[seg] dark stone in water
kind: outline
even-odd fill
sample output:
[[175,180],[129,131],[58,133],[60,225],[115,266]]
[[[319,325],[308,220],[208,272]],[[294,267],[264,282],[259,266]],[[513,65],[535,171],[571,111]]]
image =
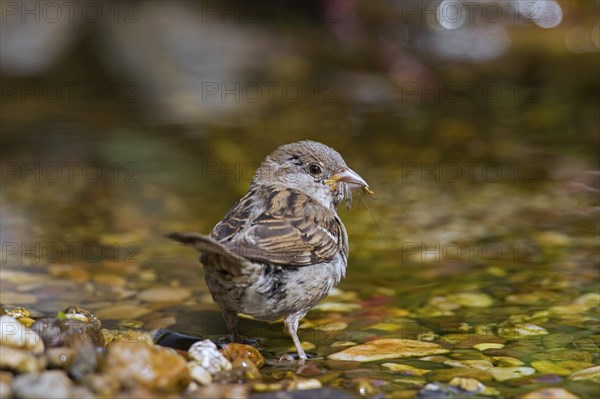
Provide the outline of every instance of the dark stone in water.
[[178,350],[186,351],[196,342],[203,340],[204,338],[200,337],[176,332],[166,329],[158,329],[150,331],[150,333],[155,344],[167,347]]

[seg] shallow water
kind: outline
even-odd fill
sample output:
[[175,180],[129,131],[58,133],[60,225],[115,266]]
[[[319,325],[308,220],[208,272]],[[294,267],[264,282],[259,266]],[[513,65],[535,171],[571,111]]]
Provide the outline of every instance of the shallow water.
[[[340,44],[322,31],[326,28],[310,25],[299,28],[305,36],[274,26],[267,27],[295,46],[269,67],[279,83],[298,83],[311,94],[296,100],[249,102],[212,118],[165,123],[153,110],[141,96],[131,103],[104,96],[101,102],[45,101],[35,97],[3,97],[1,120],[3,128],[1,218],[2,249],[0,303],[27,307],[35,317],[53,316],[72,303],[96,313],[106,328],[168,329],[220,340],[228,332],[206,287],[196,253],[163,237],[172,230],[208,233],[246,189],[259,162],[278,145],[302,139],[320,140],[338,150],[351,168],[361,175],[375,192],[375,198],[355,194],[352,211],[338,210],[350,236],[348,275],[334,292],[305,318],[299,330],[323,384],[352,390],[364,396],[413,397],[429,382],[448,382],[459,367],[491,389],[469,397],[512,397],[541,388],[562,387],[583,398],[596,397],[599,377],[573,380],[571,373],[600,365],[598,179],[597,52],[573,54],[564,48],[565,25],[550,31],[511,29],[511,50],[499,60],[471,62],[453,60],[442,62],[424,53],[414,56],[431,72],[412,81],[438,88],[436,97],[405,96],[385,55],[359,41],[333,54],[329,49]],[[325,358],[333,352],[378,338],[400,338],[434,342],[449,350],[442,358],[407,357],[352,364]],[[281,323],[268,324],[244,318],[239,322],[242,335],[254,339],[267,360],[265,375],[295,368],[277,363],[277,358],[294,348]],[[110,81],[115,76],[88,67],[95,59],[82,47],[63,66],[39,76],[38,84],[72,79]],[[494,101],[466,96],[451,102],[440,88],[469,83],[498,85],[505,93]],[[495,369],[509,364],[535,368],[532,375],[506,380],[477,372],[467,361],[488,361]],[[183,114],[196,114],[182,96],[172,106]],[[377,36],[379,23],[366,20],[366,34]],[[414,366],[421,371],[392,370],[388,363]],[[211,114],[210,104],[201,104],[196,113]],[[491,343],[503,347],[477,349],[474,345]],[[584,8],[573,7],[573,14],[588,15]]]

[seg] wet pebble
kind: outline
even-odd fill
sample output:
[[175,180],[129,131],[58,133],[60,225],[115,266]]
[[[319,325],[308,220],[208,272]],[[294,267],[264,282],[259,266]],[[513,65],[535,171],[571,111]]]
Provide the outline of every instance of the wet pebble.
[[154,346],[138,343],[116,342],[109,345],[109,350],[103,365],[103,371],[118,380],[123,386],[133,388],[138,385],[154,391],[167,392],[178,392],[189,384],[191,378],[184,358],[179,355],[172,349],[159,346]]
[[476,379],[472,378],[454,377],[449,383],[449,385],[455,387],[459,388],[463,391],[471,393],[480,393],[485,391],[487,387],[482,383]]
[[395,372],[408,375],[423,375],[429,372],[431,370],[422,369],[408,365],[392,363],[384,363],[380,365],[386,369]]
[[494,367],[490,361],[486,360],[448,360],[443,362],[443,364],[448,365],[454,367],[460,367],[473,368],[481,370],[487,370]]
[[579,396],[575,395],[572,393],[562,388],[548,388],[544,389],[538,390],[519,396],[519,399],[579,399]]
[[114,397],[116,393],[120,388],[120,384],[117,379],[108,374],[104,373],[93,373],[85,376],[85,377],[82,381],[83,385],[87,387],[88,389],[99,397],[103,398],[107,398]]
[[[231,343],[223,346],[220,352],[225,358],[231,362],[237,359],[246,359],[250,361],[258,368],[262,367],[265,363],[265,360],[262,354],[254,347],[250,345],[241,344],[237,343]],[[314,348],[314,346],[310,349]]]
[[515,367],[524,365],[524,362],[516,358],[507,356],[496,356],[491,358],[494,360],[495,366],[500,367]]
[[466,307],[483,308],[491,306],[493,304],[493,300],[488,294],[474,292],[472,293],[465,292],[461,293],[454,294],[447,296],[448,301]]
[[4,345],[0,345],[0,369],[5,370],[10,370],[18,373],[37,372],[43,370],[46,365],[46,357],[39,357],[28,351],[23,349],[19,349]]
[[572,371],[553,362],[545,360],[539,360],[537,361],[532,361],[531,366],[536,369],[537,372],[541,374],[552,374],[561,376],[565,376],[570,375]]
[[530,338],[536,336],[548,335],[548,331],[544,328],[530,323],[519,323],[512,326],[499,329],[499,335],[507,339],[512,340],[516,340]]
[[65,347],[57,347],[55,348],[50,348],[46,351],[46,355],[48,359],[48,368],[54,368],[67,369],[72,363],[75,357],[76,353],[73,348]]
[[39,373],[27,373],[16,376],[12,383],[12,387],[15,397],[22,399],[62,399],[72,397],[73,384],[63,371],[55,370],[52,370]]
[[600,384],[600,366],[595,366],[574,372],[568,376],[569,379],[575,381],[589,380]]
[[473,345],[473,349],[474,348],[478,350],[483,351],[490,349],[500,349],[504,347],[504,344],[498,343],[481,343]]
[[40,354],[44,352],[45,345],[40,336],[34,331],[26,327],[16,319],[8,315],[0,316],[0,343],[15,348],[19,348],[27,350],[35,354]]
[[519,378],[530,375],[534,374],[536,370],[530,367],[496,367],[488,370],[487,371],[491,374],[495,380],[500,382],[512,379]]
[[8,399],[12,397],[12,390],[11,386],[13,378],[12,374],[8,372],[2,371],[0,371],[0,399]]
[[381,339],[370,341],[366,343],[348,348],[336,353],[329,355],[328,359],[336,360],[355,361],[367,362],[394,358],[416,356],[423,356],[446,353],[450,351],[438,345],[433,343],[410,340],[396,339],[393,338],[389,339]]
[[211,383],[215,375],[221,371],[228,371],[232,369],[232,364],[217,348],[213,342],[209,340],[204,340],[193,343],[187,352],[190,360],[187,364],[192,380],[201,385],[207,385]]

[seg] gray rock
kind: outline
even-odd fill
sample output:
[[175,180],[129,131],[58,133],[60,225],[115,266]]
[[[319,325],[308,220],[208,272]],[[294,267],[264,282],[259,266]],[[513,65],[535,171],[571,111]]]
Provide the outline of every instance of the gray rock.
[[14,397],[22,399],[67,399],[72,397],[73,389],[73,385],[71,381],[63,371],[57,370],[53,370],[40,373],[28,373],[17,376],[13,381],[12,386]]

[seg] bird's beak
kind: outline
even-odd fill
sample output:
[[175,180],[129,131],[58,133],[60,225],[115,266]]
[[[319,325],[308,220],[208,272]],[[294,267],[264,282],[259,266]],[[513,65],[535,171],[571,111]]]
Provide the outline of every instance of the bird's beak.
[[365,180],[355,172],[349,168],[345,167],[333,176],[330,180],[333,184],[333,185],[337,185],[338,182],[342,182],[347,184],[350,189],[361,189],[365,192],[369,194],[373,194]]

